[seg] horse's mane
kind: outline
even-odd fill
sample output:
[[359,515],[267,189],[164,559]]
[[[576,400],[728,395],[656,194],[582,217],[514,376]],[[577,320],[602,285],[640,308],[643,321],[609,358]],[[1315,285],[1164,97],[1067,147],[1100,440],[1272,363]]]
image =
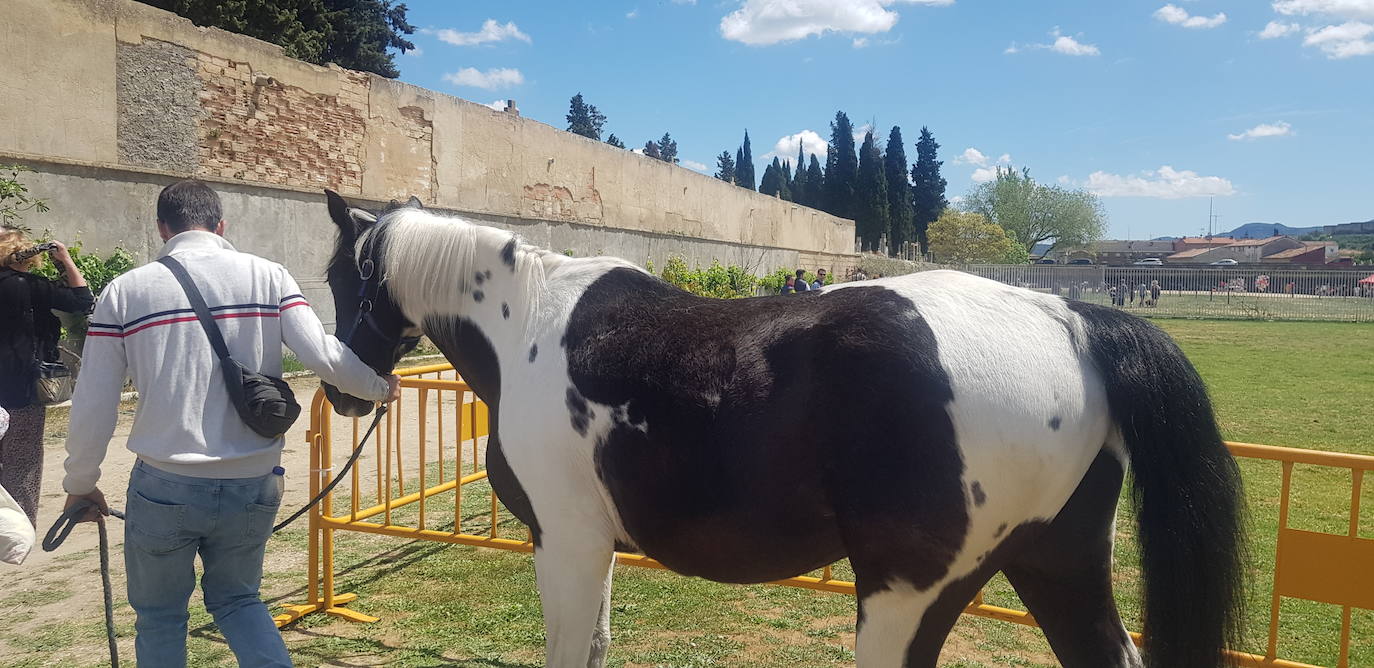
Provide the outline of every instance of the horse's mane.
[[[544,256],[547,252],[522,243],[514,233],[482,225],[457,217],[440,216],[420,209],[405,208],[386,214],[358,240],[358,250],[370,235],[381,234],[383,278],[391,295],[403,312],[418,325],[429,315],[463,315],[474,302],[471,297],[477,273],[491,269],[499,285],[507,284],[506,276],[513,278],[515,293],[508,298],[512,307],[519,308],[523,299],[527,339],[536,318],[546,283]],[[514,272],[496,256],[511,242],[515,243]],[[478,250],[492,253],[491,267],[475,265]]]

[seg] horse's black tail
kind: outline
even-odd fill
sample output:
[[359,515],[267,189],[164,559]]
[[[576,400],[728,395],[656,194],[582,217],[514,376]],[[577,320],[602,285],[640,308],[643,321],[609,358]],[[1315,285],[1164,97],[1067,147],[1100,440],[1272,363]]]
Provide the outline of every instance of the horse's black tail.
[[1169,336],[1147,321],[1110,308],[1069,302],[1086,323],[1086,347],[1103,378],[1111,417],[1120,431],[1130,461],[1144,581],[1145,662],[1150,668],[1209,667],[1229,664],[1222,651],[1238,642],[1242,617],[1244,540],[1242,488],[1238,467],[1222,441],[1202,379]]

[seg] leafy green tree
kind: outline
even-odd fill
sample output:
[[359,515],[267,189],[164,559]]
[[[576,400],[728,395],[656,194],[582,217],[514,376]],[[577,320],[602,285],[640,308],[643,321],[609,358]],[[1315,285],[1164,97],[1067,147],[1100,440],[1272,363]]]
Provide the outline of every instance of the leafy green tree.
[[727,150],[717,156],[718,169],[713,177],[731,184],[735,183],[736,173],[735,161]]
[[570,109],[566,117],[568,125],[567,131],[595,140],[600,140],[603,127],[607,119],[594,105],[587,104],[584,100],[582,95],[579,91],[570,101]]
[[915,240],[915,230],[913,224],[912,190],[907,175],[907,162],[900,127],[894,126],[890,132],[884,157],[884,171],[886,178],[889,217],[890,223],[890,254],[895,256],[907,243]]
[[855,197],[853,210],[857,233],[861,237],[863,249],[867,251],[878,251],[881,237],[889,232],[889,207],[883,161],[883,157],[877,148],[873,133],[868,131],[859,153],[858,177],[855,190]]
[[913,232],[923,251],[929,250],[928,246],[927,227],[938,218],[947,207],[948,203],[945,197],[946,181],[940,174],[941,161],[937,160],[937,153],[940,146],[926,127],[922,127],[920,137],[917,143],[917,161],[912,167],[911,173],[913,213]]
[[752,190],[756,190],[755,172],[749,135],[746,129],[743,143],[736,155],[736,185]]
[[8,165],[0,164],[0,225],[17,228],[27,232],[28,228],[19,223],[26,212],[42,213],[49,210],[46,200],[30,196],[27,186],[19,180],[21,173],[35,171],[28,167],[20,165]]
[[646,142],[643,150],[643,154],[648,157],[655,159],[662,160],[662,156],[658,144],[652,140]]
[[606,143],[611,146],[622,149],[626,148],[625,144],[613,133],[606,139]]
[[858,159],[856,155],[852,123],[843,111],[836,111],[835,120],[831,122],[831,137],[827,156],[825,210],[837,216],[848,218],[855,218],[855,197],[858,178]]
[[664,136],[658,141],[659,158],[660,159],[671,164],[675,164],[679,163],[678,152],[677,142],[671,138],[669,133],[665,132]]
[[1081,189],[1068,189],[1040,184],[1031,177],[1027,168],[1017,172],[1009,168],[998,170],[994,180],[976,186],[967,196],[962,209],[982,215],[1000,227],[1029,253],[1036,244],[1053,240],[1051,248],[1084,247],[1102,238],[1105,231],[1105,214],[1096,195]]
[[415,28],[406,21],[406,4],[393,4],[392,0],[235,0],[223,2],[209,2],[202,0],[140,0],[145,3],[183,16],[199,26],[211,26],[263,40],[282,46],[286,55],[317,64],[334,63],[346,68],[371,72],[390,78],[400,76],[389,49],[397,49],[403,53],[416,47],[403,36],[414,34]]
[[961,212],[948,208],[928,229],[930,248],[937,262],[949,264],[993,263],[1026,263],[1027,253],[999,227],[980,214]]
[[766,167],[762,180],[760,181],[759,192],[766,195],[776,196],[782,199],[791,201],[791,193],[787,181],[787,175],[779,160],[776,156],[770,165]]

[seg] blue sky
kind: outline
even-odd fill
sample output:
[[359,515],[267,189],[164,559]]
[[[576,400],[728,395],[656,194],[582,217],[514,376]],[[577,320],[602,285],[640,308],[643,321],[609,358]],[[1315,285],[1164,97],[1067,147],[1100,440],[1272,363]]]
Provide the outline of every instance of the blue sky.
[[884,139],[892,125],[902,126],[910,159],[922,124],[940,141],[949,198],[964,194],[998,164],[1027,167],[1038,180],[1088,188],[1101,196],[1109,217],[1110,238],[1195,234],[1207,225],[1208,195],[1214,195],[1219,231],[1253,220],[1307,226],[1370,219],[1374,208],[1374,0],[1163,1],[1109,0],[648,0],[620,2],[406,0],[418,51],[397,57],[402,80],[485,104],[513,97],[523,115],[562,128],[570,97],[579,91],[609,117],[606,127],[633,148],[670,130],[685,164],[710,173],[721,150],[735,151],[747,127],[759,169],[779,143],[789,159],[808,130],[824,141],[837,108],[859,125],[873,123]]

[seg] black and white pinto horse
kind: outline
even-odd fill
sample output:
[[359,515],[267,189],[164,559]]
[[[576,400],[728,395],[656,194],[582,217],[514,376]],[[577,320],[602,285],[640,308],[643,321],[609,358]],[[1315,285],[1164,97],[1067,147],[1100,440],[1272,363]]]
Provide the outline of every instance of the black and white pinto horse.
[[[547,664],[560,668],[600,667],[608,646],[613,549],[638,550],[681,573],[729,583],[760,583],[799,575],[848,556],[855,574],[858,599],[857,665],[861,668],[933,667],[956,618],[993,573],[1004,571],[1065,666],[1192,668],[1221,665],[1235,626],[1241,590],[1241,503],[1238,470],[1220,437],[1203,383],[1167,334],[1136,317],[947,270],[836,285],[802,295],[721,300],[693,296],[620,259],[574,259],[524,244],[509,232],[425,211],[415,199],[375,216],[328,192],[329,213],[339,228],[338,248],[328,273],[342,338],[375,370],[390,371],[415,335],[427,334],[491,410],[487,463],[491,485],[513,514],[531,528],[547,635]],[[1116,502],[1128,464],[1132,471],[1143,566],[1145,658],[1143,662],[1120,620],[1112,595],[1111,566]],[[337,412],[363,416],[373,404],[325,388]]]

